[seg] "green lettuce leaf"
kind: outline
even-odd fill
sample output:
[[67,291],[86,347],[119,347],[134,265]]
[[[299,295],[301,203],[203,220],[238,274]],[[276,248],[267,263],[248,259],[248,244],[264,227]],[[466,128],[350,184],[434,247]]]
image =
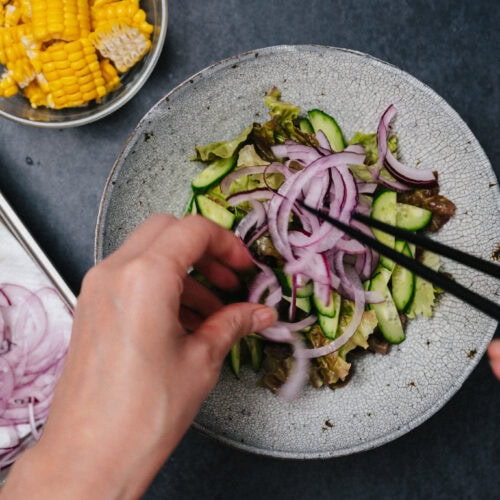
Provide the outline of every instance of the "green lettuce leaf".
[[218,158],[229,158],[233,156],[247,140],[253,128],[253,124],[247,127],[236,137],[228,141],[223,141],[215,142],[199,146],[195,146],[196,156],[191,159],[203,161],[212,161]]

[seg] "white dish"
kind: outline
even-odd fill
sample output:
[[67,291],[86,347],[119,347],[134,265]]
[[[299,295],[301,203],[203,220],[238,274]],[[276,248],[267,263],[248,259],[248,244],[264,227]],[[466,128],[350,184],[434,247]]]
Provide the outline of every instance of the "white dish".
[[[151,109],[135,129],[113,167],[102,199],[96,233],[96,258],[97,262],[118,247],[131,230],[153,212],[166,211],[181,216],[188,202],[191,180],[201,167],[190,160],[195,145],[232,138],[252,121],[265,121],[267,112],[263,102],[264,94],[274,85],[279,87],[285,100],[293,102],[305,109],[317,107],[333,114],[348,137],[356,130],[375,131],[381,113],[392,103],[399,110],[394,126],[399,138],[403,159],[412,166],[419,162],[439,171],[441,192],[457,204],[457,214],[435,237],[445,243],[488,259],[500,239],[499,198],[495,175],[482,149],[464,122],[448,104],[428,87],[401,70],[367,55],[347,50],[316,46],[278,46],[240,55],[207,68],[177,87]],[[311,458],[340,456],[376,447],[397,438],[422,423],[442,407],[461,386],[478,362],[495,331],[497,323],[446,293],[440,300],[433,318],[412,320],[407,328],[407,340],[386,356],[369,354],[356,359],[355,374],[345,387],[334,391],[308,388],[297,401],[287,403],[257,385],[257,375],[245,369],[239,381],[226,366],[214,392],[203,405],[194,425],[203,432],[225,443],[247,451],[276,457]],[[498,282],[447,261],[444,266],[458,281],[491,298],[499,296]]]

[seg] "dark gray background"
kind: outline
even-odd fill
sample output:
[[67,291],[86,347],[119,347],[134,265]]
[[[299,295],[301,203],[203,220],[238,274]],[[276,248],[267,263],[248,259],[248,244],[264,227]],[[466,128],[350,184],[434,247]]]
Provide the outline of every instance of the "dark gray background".
[[[449,102],[474,132],[499,176],[499,30],[500,20],[498,4],[495,0],[458,1],[454,0],[170,0],[167,42],[155,72],[138,95],[122,109],[98,123],[75,129],[47,130],[25,127],[0,118],[0,188],[77,294],[85,270],[93,264],[93,242],[98,206],[108,172],[132,129],[151,106],[176,85],[213,62],[246,51],[274,45],[313,43],[359,50],[392,63],[426,83]],[[318,461],[283,461],[249,455],[222,446],[191,430],[150,487],[144,498],[201,499],[418,498],[494,498],[500,493],[500,383],[495,381],[484,358],[460,391],[434,417],[402,438],[375,450],[348,457]]]

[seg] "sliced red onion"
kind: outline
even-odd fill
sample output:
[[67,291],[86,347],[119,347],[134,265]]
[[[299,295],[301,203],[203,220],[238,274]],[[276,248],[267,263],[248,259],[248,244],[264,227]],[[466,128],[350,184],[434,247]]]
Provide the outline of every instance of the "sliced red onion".
[[20,285],[5,283],[0,286],[0,311],[3,322],[3,332],[10,338],[7,347],[0,356],[0,423],[3,435],[13,436],[14,431],[17,435],[17,439],[9,439],[11,446],[0,451],[0,468],[10,464],[24,446],[24,436],[19,429],[27,427],[36,440],[40,434],[39,429],[47,417],[54,389],[62,369],[69,342],[72,323],[72,315],[56,292],[51,288],[46,287],[34,292]]
[[290,374],[285,382],[278,391],[280,396],[287,401],[292,401],[298,396],[307,383],[309,375],[309,360],[300,354],[304,349],[303,340],[296,334],[292,339],[291,343],[294,349],[294,363]]
[[257,201],[267,200],[272,198],[274,194],[272,191],[266,188],[258,188],[256,189],[237,193],[230,196],[226,200],[230,206],[236,206],[246,202],[254,200]]
[[325,133],[321,130],[320,130],[315,133],[316,138],[318,141],[319,147],[323,149],[325,153],[325,154],[332,153],[332,149],[329,141]]
[[[390,106],[380,119],[377,133],[379,161],[372,169],[374,182],[366,182],[355,179],[348,165],[364,164],[365,152],[361,145],[350,145],[341,153],[330,153],[325,134],[318,134],[319,147],[307,146],[290,141],[272,147],[273,155],[286,161],[274,167],[276,171],[283,169],[284,181],[277,191],[261,189],[229,196],[230,205],[236,206],[243,202],[249,202],[257,207],[258,215],[244,217],[236,232],[244,239],[253,230],[252,241],[267,230],[275,248],[285,260],[284,271],[292,277],[292,296],[288,315],[293,320],[296,312],[296,293],[301,281],[313,280],[314,294],[328,304],[333,289],[354,302],[354,312],[350,322],[339,337],[325,346],[312,349],[305,348],[298,334],[305,324],[279,322],[261,333],[267,340],[290,343],[293,347],[295,360],[293,372],[280,392],[285,399],[293,399],[307,381],[308,359],[334,353],[349,340],[359,327],[366,304],[384,301],[382,294],[363,290],[361,280],[369,279],[378,264],[378,254],[357,241],[348,237],[336,228],[302,209],[298,201],[324,211],[331,216],[364,232],[371,235],[371,229],[351,218],[354,211],[369,214],[371,210],[370,196],[380,184],[399,191],[409,190],[410,185],[424,185],[435,182],[434,175],[425,169],[412,169],[397,161],[389,151],[387,143],[389,125],[396,112],[394,106]],[[257,263],[261,269],[250,290],[249,300],[277,306],[283,298],[283,292],[275,275],[267,266]],[[384,164],[395,179],[390,179],[381,171]],[[248,175],[262,172],[262,166],[252,170],[247,170]],[[290,227],[291,220],[300,222],[299,227]],[[305,320],[310,326],[316,319],[310,316]],[[255,200],[266,200],[262,204]]]
[[353,336],[360,324],[364,310],[365,302],[364,290],[357,275],[353,275],[351,278],[354,284],[354,310],[351,320],[340,336],[328,344],[317,348],[304,349],[296,353],[296,356],[303,357],[309,359],[327,355],[338,350]]
[[276,158],[287,158],[294,161],[308,165],[309,164],[322,156],[318,150],[312,147],[292,142],[288,142],[284,144],[272,146],[271,150]]
[[406,165],[399,161],[394,157],[387,144],[388,136],[388,130],[390,123],[397,113],[395,106],[391,104],[383,114],[379,123],[377,133],[378,153],[379,157],[374,170],[374,177],[381,182],[389,182],[379,175],[382,166],[385,166],[390,173],[400,182],[407,186],[427,187],[436,185],[437,179],[432,170],[425,168],[413,168]]
[[264,206],[258,201],[252,199],[250,201],[252,209],[239,223],[235,231],[236,236],[237,236],[243,240],[245,240],[248,232],[255,226],[259,227],[264,225],[266,221],[266,212]]

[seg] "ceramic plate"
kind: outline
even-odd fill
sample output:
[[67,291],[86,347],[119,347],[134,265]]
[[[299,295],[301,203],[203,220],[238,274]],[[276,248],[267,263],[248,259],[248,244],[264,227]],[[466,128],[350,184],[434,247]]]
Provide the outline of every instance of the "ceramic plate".
[[[320,108],[334,115],[348,137],[357,130],[375,131],[381,113],[393,102],[399,112],[394,123],[403,159],[412,166],[420,163],[439,170],[441,189],[457,206],[456,217],[435,236],[441,241],[487,259],[500,241],[499,196],[494,173],[483,151],[471,132],[454,110],[428,87],[399,69],[367,55],[342,49],[314,46],[279,46],[243,54],[205,69],[177,87],[151,109],[134,130],[113,168],[102,198],[96,233],[96,260],[101,259],[118,247],[131,230],[153,212],[166,211],[181,216],[190,197],[190,182],[201,166],[189,160],[195,145],[232,138],[252,121],[266,121],[267,112],[263,102],[264,95],[274,84],[281,89],[283,99],[300,105],[303,109]],[[203,405],[194,425],[203,432],[227,444],[252,452],[276,457],[299,458],[333,457],[366,450],[389,442],[419,425],[441,408],[460,387],[477,364],[496,328],[496,322],[446,294],[440,300],[433,318],[412,320],[407,329],[407,340],[385,356],[370,353],[356,359],[355,375],[343,389],[306,390],[297,401],[288,403],[256,385],[257,377],[249,368],[238,381],[226,366],[214,392]],[[446,271],[467,286],[491,297],[499,296],[498,284],[450,262],[445,262]]]

